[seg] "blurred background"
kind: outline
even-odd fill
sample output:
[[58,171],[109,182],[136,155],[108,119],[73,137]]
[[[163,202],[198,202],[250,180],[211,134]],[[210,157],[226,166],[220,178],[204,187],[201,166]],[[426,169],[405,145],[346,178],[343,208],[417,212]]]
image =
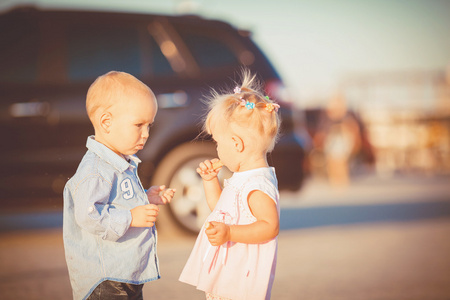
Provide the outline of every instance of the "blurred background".
[[[85,92],[94,78],[113,68],[132,73],[154,89],[160,107],[158,123],[152,130],[149,145],[137,155],[143,160],[140,176],[144,185],[165,183],[180,190],[171,206],[163,210],[158,224],[162,279],[145,285],[145,299],[203,299],[203,294],[176,281],[195,241],[195,234],[207,214],[200,182],[194,171],[198,161],[216,156],[209,142],[195,140],[202,111],[199,101],[211,88],[232,87],[241,66],[251,68],[265,84],[266,93],[282,105],[283,136],[269,160],[276,167],[281,189],[281,230],[279,238],[279,261],[272,299],[450,299],[450,53],[450,1],[357,0],[201,1],[99,1],[76,0],[10,1],[0,0],[0,131],[2,140],[0,166],[0,288],[3,299],[70,299],[71,293],[62,244],[62,189],[84,153],[86,136],[93,133],[84,110]],[[135,36],[139,43],[137,48],[124,46],[133,44]],[[136,22],[137,33],[130,32]],[[229,176],[226,170],[220,176]]]

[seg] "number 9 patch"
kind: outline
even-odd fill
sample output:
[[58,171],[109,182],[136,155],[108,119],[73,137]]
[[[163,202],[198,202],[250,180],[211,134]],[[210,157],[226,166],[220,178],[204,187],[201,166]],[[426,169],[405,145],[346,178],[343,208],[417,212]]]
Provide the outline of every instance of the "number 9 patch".
[[122,192],[123,198],[127,200],[133,198],[134,194],[134,192],[131,181],[129,178],[127,178],[123,180],[120,185]]

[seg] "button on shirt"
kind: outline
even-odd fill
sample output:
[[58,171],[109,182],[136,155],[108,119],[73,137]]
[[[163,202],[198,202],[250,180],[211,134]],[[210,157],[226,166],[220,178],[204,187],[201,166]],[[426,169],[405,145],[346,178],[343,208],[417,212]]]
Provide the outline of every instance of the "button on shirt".
[[156,227],[144,228],[130,227],[131,221],[131,209],[137,206],[148,204],[148,198],[137,175],[137,167],[140,161],[136,156],[128,156],[124,159],[102,144],[97,142],[92,135],[87,141],[88,150],[81,162],[75,174],[67,183],[64,190],[64,210],[63,233],[66,260],[68,267],[74,299],[86,299],[98,284],[105,280],[111,280],[136,284],[140,284],[160,278],[156,248]]

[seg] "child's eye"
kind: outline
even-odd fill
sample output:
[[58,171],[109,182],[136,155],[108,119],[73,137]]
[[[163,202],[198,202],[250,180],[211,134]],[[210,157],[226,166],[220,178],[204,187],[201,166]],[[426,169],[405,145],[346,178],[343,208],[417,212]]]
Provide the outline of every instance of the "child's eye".
[[147,131],[150,131],[150,129],[153,125],[153,123],[149,124],[145,123],[138,123],[134,125],[139,128],[146,127]]

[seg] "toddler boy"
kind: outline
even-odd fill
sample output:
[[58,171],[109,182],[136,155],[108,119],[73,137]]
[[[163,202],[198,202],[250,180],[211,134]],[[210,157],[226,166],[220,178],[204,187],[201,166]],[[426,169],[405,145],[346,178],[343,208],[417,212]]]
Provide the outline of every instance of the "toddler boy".
[[67,183],[64,190],[64,210],[63,233],[66,260],[68,267],[74,299],[142,299],[142,288],[144,283],[160,278],[158,260],[156,253],[156,229],[154,225],[158,211],[158,204],[166,204],[172,199],[175,190],[156,185],[145,191],[137,175],[137,167],[140,161],[134,154],[143,148],[149,136],[149,129],[153,122],[157,111],[157,103],[154,95],[150,88],[130,74],[112,71],[96,79],[88,90],[86,104],[87,112],[95,131],[95,136],[87,137],[87,150],[75,174]]

